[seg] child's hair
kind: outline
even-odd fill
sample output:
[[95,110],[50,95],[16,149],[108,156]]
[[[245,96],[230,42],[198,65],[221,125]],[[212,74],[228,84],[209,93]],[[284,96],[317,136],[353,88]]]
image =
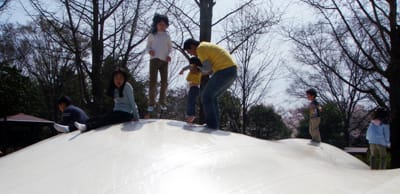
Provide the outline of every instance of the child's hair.
[[151,28],[151,32],[152,34],[156,34],[157,32],[157,24],[161,22],[164,22],[168,27],[169,25],[169,20],[167,16],[165,15],[163,15],[156,13],[153,18],[153,22]]
[[310,95],[314,97],[317,97],[317,91],[315,89],[311,88],[312,89],[308,89],[306,92],[307,95]]
[[61,96],[58,100],[57,104],[59,105],[63,103],[67,105],[65,106],[68,106],[72,104],[72,101],[70,97],[66,96]]
[[[118,89],[119,95],[119,97],[123,97],[123,90],[125,85],[127,81],[128,75],[124,68],[118,67],[112,72],[112,74],[111,79],[109,87],[107,91],[107,95],[111,97],[114,97],[114,90],[117,89]],[[114,83],[114,76],[118,74],[122,74],[124,78],[124,81],[121,87],[119,88],[116,87]]]
[[387,121],[388,117],[388,114],[389,116],[387,109],[385,108],[380,107],[376,108],[372,116],[373,119],[378,119],[382,121]]
[[190,49],[192,45],[196,46],[197,47],[200,43],[200,42],[194,39],[190,38],[190,39],[185,40],[184,44],[183,48],[184,46],[184,50],[186,50]]
[[196,57],[192,57],[189,59],[189,63],[192,64],[197,65],[195,66],[200,66],[201,68],[202,64],[201,61]]

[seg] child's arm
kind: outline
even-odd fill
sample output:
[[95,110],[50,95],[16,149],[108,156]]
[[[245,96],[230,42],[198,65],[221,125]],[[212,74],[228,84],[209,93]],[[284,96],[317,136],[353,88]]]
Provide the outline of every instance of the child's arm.
[[125,95],[127,96],[128,100],[133,112],[132,111],[133,116],[133,120],[137,121],[138,119],[139,121],[139,116],[137,106],[135,102],[133,87],[127,82],[125,85],[124,91],[125,89],[126,91]]
[[150,33],[147,39],[146,52],[148,52],[151,56],[155,56],[153,55],[155,54],[151,47],[153,40],[154,39],[153,34]]
[[198,67],[202,73],[202,75],[208,75],[212,74],[212,66],[210,61],[208,60],[207,60],[203,62],[201,67]]
[[383,127],[384,137],[386,142],[386,146],[389,147],[390,147],[390,129],[388,124],[384,124],[382,125]]
[[171,60],[170,54],[172,50],[172,42],[170,37],[168,33],[168,43],[167,41],[168,47],[168,51],[167,62],[170,62]]
[[179,74],[181,74],[179,75],[183,74],[183,72],[190,69],[191,65],[186,65],[188,66],[183,67],[180,72]]
[[73,112],[70,110],[65,110],[62,114],[62,121],[59,123],[63,125],[69,125],[67,126],[73,127],[73,123],[77,120],[73,118]]
[[202,76],[209,75],[213,74],[213,71],[211,69],[210,71],[204,72],[202,72]]

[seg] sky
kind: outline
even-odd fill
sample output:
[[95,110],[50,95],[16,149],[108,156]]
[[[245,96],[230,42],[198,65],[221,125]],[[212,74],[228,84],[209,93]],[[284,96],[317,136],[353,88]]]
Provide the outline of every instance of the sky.
[[[275,10],[284,12],[280,25],[275,28],[273,32],[266,37],[272,41],[270,46],[279,57],[278,61],[282,62],[283,65],[278,68],[281,70],[277,79],[273,81],[267,91],[267,94],[263,102],[268,105],[272,105],[277,109],[284,109],[284,110],[296,108],[302,106],[307,103],[306,99],[299,99],[288,95],[286,91],[290,82],[289,75],[286,71],[286,65],[291,66],[296,65],[296,61],[293,58],[291,52],[293,46],[291,42],[287,40],[281,32],[281,28],[283,27],[300,25],[313,20],[314,16],[312,12],[299,2],[299,0],[287,0],[283,1],[279,0],[271,0],[272,4],[272,9]],[[21,2],[27,3],[25,0],[17,0],[13,2],[6,12],[0,15],[0,23],[4,23],[8,22],[24,24],[30,20],[30,18],[24,9]],[[216,4],[214,8],[214,12],[213,19],[216,20],[220,18],[240,4],[244,0],[216,0]],[[213,30],[213,41],[217,41],[224,30],[221,26],[216,26]],[[259,6],[268,6],[265,2]],[[29,11],[29,6],[24,8]]]

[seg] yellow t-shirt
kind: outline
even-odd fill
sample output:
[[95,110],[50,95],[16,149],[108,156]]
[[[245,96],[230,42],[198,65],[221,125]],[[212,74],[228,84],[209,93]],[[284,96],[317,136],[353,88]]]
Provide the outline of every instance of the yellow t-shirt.
[[215,44],[207,42],[201,42],[197,48],[197,56],[200,60],[202,63],[207,60],[211,61],[210,62],[214,73],[220,70],[222,70],[233,66],[237,66],[237,65],[232,58],[228,51],[221,47]]
[[200,85],[201,81],[202,74],[200,73],[202,72],[195,73],[190,71],[187,76],[186,79],[189,83],[193,84]]

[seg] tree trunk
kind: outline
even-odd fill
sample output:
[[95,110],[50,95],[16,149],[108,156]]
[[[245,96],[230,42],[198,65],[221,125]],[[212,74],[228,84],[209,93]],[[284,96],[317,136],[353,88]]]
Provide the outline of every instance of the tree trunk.
[[390,25],[391,33],[390,31],[391,48],[390,52],[391,60],[386,71],[389,84],[389,93],[391,117],[390,129],[391,143],[391,168],[400,168],[400,76],[399,78],[400,72],[400,30],[397,24],[397,1],[388,1],[390,9],[389,15]]
[[213,6],[216,4],[212,1],[214,0],[200,0],[200,41],[211,41],[212,23]]
[[[391,79],[390,86],[391,91],[390,94],[390,98],[391,118],[390,130],[391,144],[391,168],[400,168],[400,81],[399,76],[396,77],[398,78],[394,77],[392,81]],[[400,75],[399,69],[397,74],[398,75]]]
[[[213,7],[216,3],[212,0],[200,0],[200,41],[205,41],[209,42],[211,41],[212,27],[212,19]],[[200,100],[200,103],[199,124],[201,124],[205,123],[205,117],[203,109],[202,103]],[[202,77],[200,86],[201,94],[209,79],[208,75]]]
[[[390,109],[391,115],[390,113],[391,121],[390,126],[391,148],[391,168],[400,168],[400,76],[399,78],[400,72],[400,56],[399,39],[396,38],[396,45],[392,44],[393,47],[397,47],[393,52],[391,64],[388,69],[389,74],[388,79],[390,86],[390,96],[389,94],[390,102]],[[397,33],[400,35],[399,29]]]
[[243,121],[242,128],[242,132],[240,133],[245,134],[246,134],[248,122],[247,109],[247,108],[244,104],[242,107],[242,115],[243,119],[242,117]]
[[93,99],[93,103],[91,107],[92,111],[96,113],[101,113],[102,109],[103,101],[103,86],[101,78],[102,55],[102,47],[99,30],[99,24],[100,26],[99,17],[99,7],[98,0],[93,0],[93,34],[91,39],[92,41],[92,70],[91,75],[92,87]]
[[345,122],[343,128],[344,126],[345,132],[344,136],[345,140],[345,146],[344,144],[345,148],[347,146],[351,147],[350,142],[350,132],[351,134],[350,127],[350,123],[351,115],[350,117],[351,113],[347,113],[347,116],[343,117],[345,118]]

